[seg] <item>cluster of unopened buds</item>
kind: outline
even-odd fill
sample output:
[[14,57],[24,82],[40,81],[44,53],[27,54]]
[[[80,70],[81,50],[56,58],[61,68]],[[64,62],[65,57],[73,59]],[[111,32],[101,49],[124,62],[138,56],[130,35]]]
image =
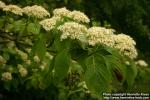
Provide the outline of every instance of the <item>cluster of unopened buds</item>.
[[19,64],[17,66],[19,70],[20,75],[23,77],[27,76],[28,72],[27,70],[23,65]]

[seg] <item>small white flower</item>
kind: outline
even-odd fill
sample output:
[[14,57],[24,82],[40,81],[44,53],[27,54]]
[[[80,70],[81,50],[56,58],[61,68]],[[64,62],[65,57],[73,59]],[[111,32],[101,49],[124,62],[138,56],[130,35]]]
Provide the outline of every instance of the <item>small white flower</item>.
[[2,78],[0,78],[4,81],[7,81],[12,80],[12,74],[9,72],[5,72],[3,73],[2,74]]

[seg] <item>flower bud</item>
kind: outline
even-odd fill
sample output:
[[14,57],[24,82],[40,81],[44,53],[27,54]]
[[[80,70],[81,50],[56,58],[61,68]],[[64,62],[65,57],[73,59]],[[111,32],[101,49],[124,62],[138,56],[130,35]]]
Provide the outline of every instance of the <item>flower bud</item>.
[[22,68],[19,69],[19,72],[22,77],[23,77],[27,76],[28,72],[27,69],[22,67]]
[[35,62],[39,63],[40,62],[40,58],[38,56],[34,56],[34,58],[33,58]]
[[0,54],[0,64],[5,64],[6,62],[6,61]]
[[28,65],[32,64],[31,63],[31,60],[27,60],[25,63]]
[[12,74],[9,72],[5,72],[3,73],[2,74],[2,78],[0,78],[4,81],[7,81],[12,80]]

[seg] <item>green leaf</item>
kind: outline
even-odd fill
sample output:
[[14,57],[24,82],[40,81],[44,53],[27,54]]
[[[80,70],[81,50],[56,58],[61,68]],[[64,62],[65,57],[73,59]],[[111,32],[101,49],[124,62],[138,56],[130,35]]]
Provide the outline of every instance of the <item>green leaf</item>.
[[19,21],[15,21],[13,24],[13,30],[15,33],[19,33],[19,35],[22,35],[23,31],[24,33],[26,23],[22,20],[17,20]]
[[73,44],[74,48],[72,46],[71,50],[72,48],[71,53],[71,55],[72,59],[76,60],[79,64],[79,66],[80,64],[85,71],[86,69],[85,59],[88,57],[88,52],[80,48],[76,47],[75,48],[75,44],[74,46]]
[[15,89],[17,89],[19,85],[19,81],[17,79],[13,79],[12,84]]
[[0,30],[4,25],[4,18],[1,17],[0,20]]
[[141,79],[142,77],[144,83],[145,82],[149,82],[150,84],[150,77],[146,77],[149,76],[150,76],[150,68],[149,67],[145,68],[141,68],[141,67],[137,70],[139,70],[139,75]]
[[[39,80],[38,81],[39,74],[38,73],[34,73],[29,79],[30,79],[30,84],[27,84],[30,85],[35,88],[38,88]],[[27,86],[29,87],[31,86]]]
[[55,48],[58,52],[62,51],[62,50],[70,48],[71,43],[72,42],[68,39],[61,41],[60,38],[56,38],[54,42]]
[[35,88],[37,88],[38,84],[38,82],[37,78],[32,78],[31,81],[31,85]]
[[65,93],[66,92],[61,90],[58,96],[58,100],[67,100],[67,94]]
[[66,76],[69,69],[70,61],[71,57],[70,59],[70,53],[69,55],[68,50],[64,49],[64,50],[60,52],[56,55],[54,65],[55,77],[59,80],[61,80]]
[[10,58],[10,56],[8,52],[5,52],[4,51],[3,56],[6,60],[9,60]]
[[[116,57],[113,55],[106,55],[105,57],[104,55],[106,65],[107,65],[112,74],[114,73],[115,75],[116,73],[113,72],[116,71],[117,71],[117,72],[119,75],[121,79],[118,80],[121,82],[123,82],[126,77],[126,67],[121,63],[120,59]],[[115,76],[116,78],[116,75]],[[113,78],[113,77],[112,76],[112,78]]]
[[4,84],[3,84],[5,89],[9,91],[11,90],[11,82],[9,80],[8,82],[4,82]]
[[118,53],[118,51],[112,48],[107,46],[103,46],[103,49],[99,52],[97,53],[100,53],[104,56],[105,62],[107,66],[108,70],[110,70],[112,75],[112,78],[116,80],[116,79],[120,82],[124,82],[124,81],[126,77],[126,66],[124,65],[122,56]]
[[40,32],[40,24],[36,23],[29,23],[27,27],[27,29],[28,33],[37,34],[41,33]]
[[137,68],[134,63],[135,62],[130,62],[131,66],[127,66],[126,71],[126,77],[127,83],[129,88],[131,88],[133,84],[135,81],[135,79],[137,75]]
[[41,60],[43,60],[45,56],[46,50],[46,39],[44,35],[42,33],[39,38],[35,43],[33,47],[32,52],[33,54],[37,54]]
[[14,26],[13,24],[7,24],[5,27],[5,31],[7,32],[11,32],[13,30]]
[[85,81],[88,88],[91,92],[99,97],[101,97],[103,92],[108,92],[109,90],[109,82],[111,81],[110,79],[110,75],[107,73],[110,71],[108,71],[106,66],[104,60],[98,56],[95,56],[93,55],[89,57],[86,62],[87,68],[85,74]]

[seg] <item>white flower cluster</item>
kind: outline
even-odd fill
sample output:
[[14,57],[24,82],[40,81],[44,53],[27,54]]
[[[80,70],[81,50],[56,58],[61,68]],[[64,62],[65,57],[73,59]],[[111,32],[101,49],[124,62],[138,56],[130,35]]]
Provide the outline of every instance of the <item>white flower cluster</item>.
[[[28,55],[31,51],[31,48],[27,48],[24,50],[28,53],[24,54],[20,54],[23,55],[25,55],[26,57],[23,58],[26,64],[29,65],[31,64],[31,60],[29,59],[28,59]],[[26,55],[27,55],[27,56],[26,56]]]
[[52,55],[48,52],[47,51],[45,55],[48,59],[52,59],[53,57],[53,55]]
[[89,23],[90,21],[90,19],[83,13],[79,11],[73,10],[75,11],[71,11],[67,10],[64,6],[63,8],[60,8],[54,9],[53,14],[55,16],[62,16],[60,17],[65,16],[71,18],[76,21],[79,22],[85,23]]
[[49,31],[54,28],[57,23],[57,22],[62,21],[63,21],[63,18],[61,17],[65,16],[71,18],[76,21],[79,22],[88,23],[90,21],[88,17],[83,13],[79,11],[72,11],[72,12],[68,10],[64,7],[62,8],[60,8],[54,9],[53,14],[54,16],[51,18],[42,20],[41,22],[40,20],[40,26],[41,24],[43,28],[47,31]]
[[[137,56],[137,51],[135,47],[136,43],[135,42],[130,36],[123,34],[116,35],[114,34],[115,30],[111,29],[107,29],[103,27],[92,27],[88,29],[87,30],[86,26],[80,24],[75,22],[67,22],[62,25],[60,25],[57,29],[61,31],[62,33],[60,39],[61,37],[61,40],[68,38],[68,37],[72,39],[77,39],[82,40],[80,39],[87,36],[89,45],[95,46],[96,44],[100,44],[105,45],[118,49],[120,53],[129,57],[132,59],[136,58]],[[86,23],[90,22],[89,18],[83,13],[79,11],[71,11],[67,10],[64,6],[64,8],[60,8],[56,9],[53,11],[53,15],[59,17],[65,16],[71,18],[76,21],[79,22]],[[47,30],[51,30],[55,26],[57,21],[53,18],[49,19],[47,19],[40,22],[40,23],[46,31]]]
[[123,34],[118,34],[120,35],[115,35],[114,38],[115,43],[114,48],[118,49],[120,52],[120,53],[129,57],[132,59],[136,58],[138,54],[137,55],[137,51],[135,47],[136,43],[135,42],[130,36]]
[[25,49],[27,53],[29,53],[33,50],[31,48],[27,48]]
[[4,72],[3,74],[2,72],[1,80],[6,81],[12,80],[12,74],[9,72]]
[[28,65],[32,64],[31,63],[31,60],[27,60],[24,62]]
[[5,5],[5,3],[1,1],[0,2],[0,9],[3,9],[3,11],[11,12],[17,15],[23,15],[23,13],[24,13],[29,16],[34,16],[38,18],[43,18],[48,16],[49,17],[50,17],[50,13],[42,7],[37,5],[29,6],[24,7],[23,9],[19,7],[16,5],[11,5],[13,4],[7,5]]
[[73,11],[69,13],[68,13],[67,17],[71,18],[78,22],[87,23],[91,22],[90,21],[88,17],[83,13],[79,11]]
[[44,60],[41,65],[38,67],[42,70],[44,70],[48,65]]
[[3,9],[6,5],[4,2],[0,1],[0,9]]
[[102,44],[107,45],[112,47],[114,44],[113,34],[114,36],[113,32],[114,34],[114,30],[110,29],[107,29],[103,27],[92,27],[88,29],[88,39],[89,45],[92,45],[93,46],[97,44]]
[[58,29],[59,30],[63,33],[62,34],[60,38],[61,38],[61,40],[68,38],[68,37],[72,39],[79,39],[80,41],[80,38],[84,36],[86,33],[87,35],[87,30],[86,26],[80,24],[75,22],[67,22],[64,24],[59,26]]
[[22,51],[17,48],[16,47],[16,51],[19,56],[20,56],[23,61],[28,61],[28,54]]
[[48,16],[49,17],[50,17],[50,13],[42,7],[37,5],[32,5],[34,6],[28,6],[23,8],[23,12],[29,16],[34,16],[38,18],[43,18]]
[[22,8],[21,8],[16,5],[8,5],[4,7],[3,10],[4,11],[11,12],[17,15],[22,15],[23,11]]
[[57,8],[53,10],[53,15],[55,16],[64,17],[62,16],[67,16],[68,14],[68,13],[72,12],[68,10],[64,7],[62,8]]
[[46,52],[45,55],[46,58],[42,61],[41,62],[41,66],[40,64],[39,69],[43,70],[47,68],[49,64],[49,60],[52,60],[53,59],[53,55],[52,55],[48,52]]
[[41,22],[40,20],[40,26],[41,24],[43,28],[47,31],[49,31],[54,28],[58,20],[59,22],[61,19],[61,17],[53,17],[51,18],[42,20]]
[[15,42],[14,41],[10,41],[6,44],[8,48],[14,48],[15,46]]
[[37,55],[33,57],[34,62],[39,63],[40,61],[40,59]]
[[135,62],[136,64],[137,65],[145,67],[149,66],[148,65],[144,60],[139,60]]
[[136,43],[135,42],[130,36],[123,34],[116,35],[114,34],[115,30],[111,29],[107,29],[103,27],[92,27],[88,29],[88,39],[89,45],[95,46],[97,44],[101,44],[105,45],[118,49],[120,53],[121,54],[125,55],[131,58],[132,59],[136,58],[137,56],[137,51],[135,47]]
[[23,77],[27,76],[28,72],[26,68],[23,67],[23,65],[19,64],[17,66],[19,70],[19,72],[21,76],[22,77]]

